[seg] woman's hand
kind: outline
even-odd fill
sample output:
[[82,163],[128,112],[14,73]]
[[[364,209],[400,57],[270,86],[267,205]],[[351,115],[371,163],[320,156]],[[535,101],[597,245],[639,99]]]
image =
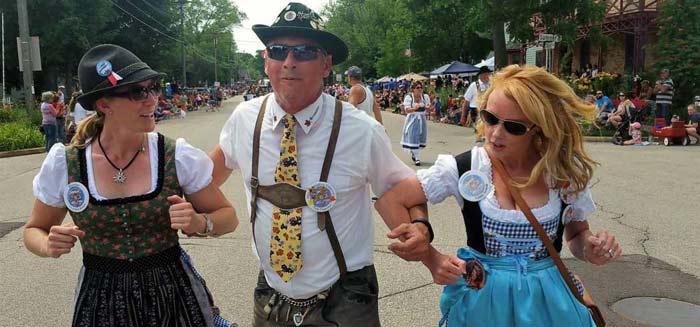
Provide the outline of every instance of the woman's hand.
[[454,284],[464,274],[466,267],[465,261],[462,260],[455,256],[448,256],[442,254],[433,248],[431,248],[431,252],[427,258],[423,262],[430,271],[436,284],[443,285],[447,285]]
[[77,226],[72,223],[70,223],[63,225],[55,225],[50,228],[44,252],[46,256],[57,258],[64,254],[70,253],[77,240],[85,235],[85,232],[80,230]]
[[614,236],[606,231],[602,231],[594,235],[590,235],[585,239],[584,250],[584,257],[590,262],[596,265],[603,265],[618,258],[621,254],[622,250]]
[[176,195],[172,195],[166,199],[173,204],[169,208],[170,220],[172,229],[181,230],[187,235],[192,235],[198,232],[202,233],[205,231],[206,225],[204,218],[195,211],[191,203]]

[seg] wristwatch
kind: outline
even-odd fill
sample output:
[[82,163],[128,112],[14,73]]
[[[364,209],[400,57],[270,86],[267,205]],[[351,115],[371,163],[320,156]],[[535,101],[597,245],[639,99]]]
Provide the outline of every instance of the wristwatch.
[[198,236],[205,237],[210,236],[214,236],[214,227],[213,223],[210,218],[207,214],[202,213],[201,215],[205,218],[205,229],[204,233],[196,232],[195,234]]

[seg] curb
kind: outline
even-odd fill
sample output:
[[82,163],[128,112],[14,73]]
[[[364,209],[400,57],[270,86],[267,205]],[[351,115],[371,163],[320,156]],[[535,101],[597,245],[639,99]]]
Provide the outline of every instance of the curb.
[[612,136],[584,136],[584,141],[589,142],[599,142],[610,143],[611,141]]
[[36,147],[38,148],[33,148],[17,150],[0,152],[0,158],[4,158],[11,157],[28,155],[41,153],[45,152],[45,148],[43,147]]

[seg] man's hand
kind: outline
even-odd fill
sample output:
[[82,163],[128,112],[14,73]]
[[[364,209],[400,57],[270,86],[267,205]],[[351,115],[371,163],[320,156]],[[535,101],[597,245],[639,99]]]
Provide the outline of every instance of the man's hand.
[[401,241],[390,244],[388,248],[396,255],[407,261],[420,261],[428,254],[429,248],[430,238],[428,230],[426,226],[422,224],[403,223],[387,234],[387,237],[391,239],[398,239]]

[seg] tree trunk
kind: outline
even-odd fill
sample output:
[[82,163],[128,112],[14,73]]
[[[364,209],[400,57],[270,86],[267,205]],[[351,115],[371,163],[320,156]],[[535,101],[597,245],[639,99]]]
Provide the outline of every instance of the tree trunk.
[[[506,47],[504,24],[503,20],[499,16],[501,15],[494,15],[495,17],[499,17],[499,19],[493,19],[491,28],[492,32],[492,37],[495,60],[494,61],[494,69],[499,69],[505,67],[508,63]],[[492,0],[493,8],[502,8],[503,2],[502,0]]]

